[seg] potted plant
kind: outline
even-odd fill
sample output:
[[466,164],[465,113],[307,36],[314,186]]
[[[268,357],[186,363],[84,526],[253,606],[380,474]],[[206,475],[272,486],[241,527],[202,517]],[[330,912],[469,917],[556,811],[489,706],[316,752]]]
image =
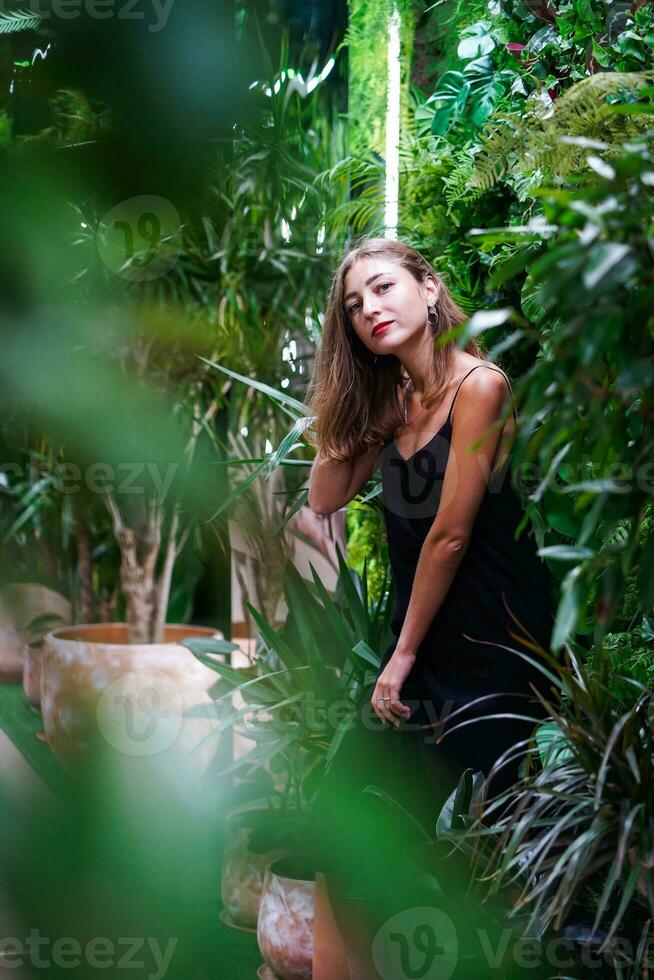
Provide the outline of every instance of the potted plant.
[[[232,726],[255,742],[253,748],[222,772],[251,778],[267,767],[272,773],[274,792],[261,802],[267,851],[282,847],[298,859],[297,846],[305,828],[304,820],[319,787],[321,778],[330,765],[356,710],[357,698],[380,658],[373,652],[386,647],[390,638],[390,609],[387,590],[373,606],[369,605],[366,579],[347,566],[339,550],[339,577],[335,594],[332,598],[313,569],[313,584],[305,583],[290,562],[284,575],[284,594],[289,614],[284,626],[275,630],[253,606],[249,609],[259,631],[259,650],[244,680],[243,671],[207,661],[207,653],[226,649],[223,643],[191,639],[184,643],[203,662],[220,676],[220,683],[211,692],[217,704],[225,709],[216,730],[217,736]],[[223,880],[253,881],[255,898],[261,895],[261,846],[255,839],[256,852],[241,850],[242,870],[223,869]],[[234,923],[254,919],[251,895],[246,896],[247,909],[239,907],[238,888],[222,893]],[[329,711],[336,704],[340,719],[334,724]],[[239,707],[233,704],[233,695],[243,698]]]

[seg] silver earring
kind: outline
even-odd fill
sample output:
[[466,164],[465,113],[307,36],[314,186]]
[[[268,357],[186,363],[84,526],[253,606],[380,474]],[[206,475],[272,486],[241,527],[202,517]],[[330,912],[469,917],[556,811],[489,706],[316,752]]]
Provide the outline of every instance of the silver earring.
[[428,305],[428,322],[434,332],[438,325],[439,319],[439,315],[438,311],[434,305]]

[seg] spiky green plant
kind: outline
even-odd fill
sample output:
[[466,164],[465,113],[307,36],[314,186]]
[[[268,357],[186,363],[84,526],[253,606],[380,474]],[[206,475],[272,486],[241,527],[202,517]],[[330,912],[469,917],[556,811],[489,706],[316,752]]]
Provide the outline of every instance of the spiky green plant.
[[527,928],[536,928],[541,939],[591,914],[591,936],[598,936],[599,951],[610,950],[615,937],[628,937],[635,948],[654,916],[654,825],[651,814],[654,803],[654,693],[631,678],[623,678],[622,697],[615,697],[615,680],[608,662],[591,672],[572,648],[567,646],[564,660],[546,657],[547,666],[562,694],[559,702],[540,696],[550,715],[537,729],[535,745],[515,749],[511,754],[529,754],[529,762],[520,781],[508,791],[488,800],[480,786],[449,822],[441,818],[440,831],[462,845],[471,857],[474,876],[486,886],[488,897],[519,882],[511,914],[527,916]]
[[[354,719],[360,694],[373,675],[391,638],[390,629],[391,607],[385,590],[376,604],[369,604],[366,567],[361,577],[347,566],[339,550],[339,577],[333,598],[312,567],[313,583],[304,582],[290,562],[284,574],[284,596],[290,613],[282,628],[274,628],[253,606],[248,607],[257,627],[260,643],[259,653],[249,668],[237,670],[212,660],[207,654],[233,652],[238,646],[222,641],[188,639],[184,644],[205,664],[218,674],[221,682],[212,691],[219,714],[211,738],[231,728],[257,743],[251,750],[226,768],[222,775],[233,773],[250,778],[268,764],[284,771],[281,807],[291,804],[303,812],[314,797],[321,775],[328,769]],[[239,694],[246,702],[239,706],[231,699]]]

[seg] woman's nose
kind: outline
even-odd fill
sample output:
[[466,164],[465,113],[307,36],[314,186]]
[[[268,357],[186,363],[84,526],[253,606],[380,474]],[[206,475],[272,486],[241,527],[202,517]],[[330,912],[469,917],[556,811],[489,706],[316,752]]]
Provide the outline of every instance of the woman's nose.
[[379,304],[378,297],[372,294],[368,297],[364,297],[363,302],[363,308],[364,316],[369,317],[378,313],[379,311]]

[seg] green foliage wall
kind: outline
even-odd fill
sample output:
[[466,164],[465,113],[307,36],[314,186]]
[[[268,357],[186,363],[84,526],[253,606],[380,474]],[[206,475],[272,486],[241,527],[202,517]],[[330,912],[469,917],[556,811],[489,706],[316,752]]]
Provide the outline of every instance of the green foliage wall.
[[403,110],[406,118],[409,72],[414,31],[414,11],[416,4],[406,0],[350,0],[348,31],[344,42],[347,46],[349,62],[348,128],[350,153],[356,157],[371,153],[385,155],[385,123],[387,106],[388,40],[389,21],[396,5],[401,19],[402,100]]
[[[421,22],[416,43],[421,59],[413,78],[428,80],[432,91],[413,86],[413,126],[404,138],[401,234],[426,253],[445,273],[458,300],[469,313],[498,306],[511,312],[492,321],[472,320],[469,332],[484,331],[485,344],[514,377],[524,419],[515,461],[520,467],[534,465],[540,477],[523,490],[544,554],[562,588],[554,642],[587,635],[597,656],[606,637],[606,651],[646,672],[641,655],[651,636],[652,584],[651,490],[644,486],[642,468],[651,454],[654,437],[651,407],[654,400],[652,294],[652,196],[654,12],[651,7],[589,0],[550,4],[503,0],[494,4],[439,4]],[[425,37],[435,39],[435,65],[429,62]],[[619,482],[611,468],[619,465],[628,476]],[[444,24],[451,28],[446,41],[441,38]]]

